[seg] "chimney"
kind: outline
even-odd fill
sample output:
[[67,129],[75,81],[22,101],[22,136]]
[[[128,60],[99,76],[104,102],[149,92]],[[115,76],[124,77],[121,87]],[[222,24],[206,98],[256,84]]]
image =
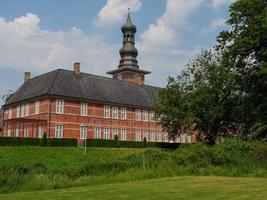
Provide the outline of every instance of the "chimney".
[[31,77],[31,73],[29,72],[25,72],[24,75],[24,82],[28,81]]
[[74,70],[75,74],[80,74],[80,63],[76,62],[75,64],[74,62]]

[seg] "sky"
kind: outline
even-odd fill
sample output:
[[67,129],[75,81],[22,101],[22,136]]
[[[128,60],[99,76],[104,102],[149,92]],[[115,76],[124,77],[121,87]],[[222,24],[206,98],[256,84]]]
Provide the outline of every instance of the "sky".
[[229,5],[235,0],[67,0],[0,0],[0,97],[10,90],[15,91],[23,84],[24,72],[29,71],[32,77],[60,68],[72,70],[74,62],[80,62],[82,72],[104,76],[108,76],[105,72],[117,68],[120,59],[119,50],[122,45],[122,34],[120,28],[126,20],[128,9],[130,7],[132,21],[137,25],[136,46],[139,52],[138,59],[140,68],[153,72],[146,76],[146,84],[162,87],[166,86],[168,76],[175,77],[180,74],[189,60],[194,58],[204,49],[211,49],[216,43],[216,37],[220,31],[230,28],[225,24],[228,17]]

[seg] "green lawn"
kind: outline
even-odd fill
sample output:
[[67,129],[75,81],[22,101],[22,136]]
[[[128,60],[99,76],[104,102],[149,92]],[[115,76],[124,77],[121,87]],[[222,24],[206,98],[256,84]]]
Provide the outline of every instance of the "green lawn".
[[242,178],[220,177],[173,177],[171,178],[160,178],[147,180],[122,183],[99,185],[94,185],[83,187],[78,187],[65,189],[51,190],[32,192],[26,192],[6,194],[0,195],[0,200],[25,200],[37,199],[40,200],[46,199],[53,200],[60,200],[58,199],[71,200],[77,199],[81,200],[94,199],[100,200],[105,199],[169,199],[167,200],[176,199],[174,200],[183,199],[189,200],[198,199],[208,200],[213,199],[232,199],[237,200],[241,199],[256,200],[262,200],[267,199],[267,179],[261,178]]

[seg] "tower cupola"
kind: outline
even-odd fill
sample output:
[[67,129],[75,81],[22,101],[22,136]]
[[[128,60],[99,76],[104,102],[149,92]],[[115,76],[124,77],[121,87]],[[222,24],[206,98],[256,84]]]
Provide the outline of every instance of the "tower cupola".
[[132,22],[130,14],[130,9],[128,9],[128,14],[127,19],[125,23],[121,28],[121,29],[123,36],[122,43],[122,47],[119,52],[121,57],[119,64],[118,69],[113,70],[106,73],[113,75],[114,80],[115,79],[142,84],[144,84],[144,75],[151,73],[148,71],[143,70],[139,69],[138,60],[137,62],[138,51],[136,47],[135,46],[135,34],[137,30],[135,24]]

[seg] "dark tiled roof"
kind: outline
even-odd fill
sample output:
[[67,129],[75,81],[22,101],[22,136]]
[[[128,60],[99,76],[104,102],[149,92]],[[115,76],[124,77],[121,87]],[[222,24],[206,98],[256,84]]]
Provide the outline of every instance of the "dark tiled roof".
[[90,101],[104,102],[109,103],[121,104],[133,106],[138,106],[142,107],[153,108],[158,99],[158,95],[160,88],[146,85],[139,85],[122,81],[114,80],[113,79],[100,76],[83,73],[78,75],[73,72],[68,70],[58,69],[31,79],[24,83],[12,96],[8,101],[6,105],[15,103],[40,96],[47,95],[52,95],[59,96],[82,99]]
[[3,123],[3,109],[0,109],[0,129],[2,129]]

